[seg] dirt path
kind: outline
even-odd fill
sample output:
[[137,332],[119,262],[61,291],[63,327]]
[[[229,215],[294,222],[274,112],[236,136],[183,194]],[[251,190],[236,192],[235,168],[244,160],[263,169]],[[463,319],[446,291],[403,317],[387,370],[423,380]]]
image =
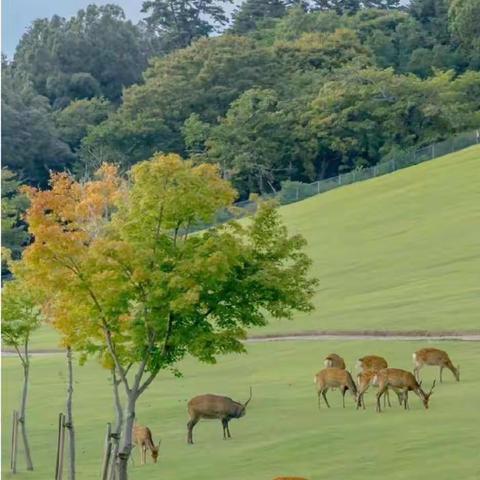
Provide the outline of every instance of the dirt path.
[[[425,331],[421,330],[415,331],[371,331],[367,330],[363,331],[335,331],[300,332],[287,334],[276,334],[253,336],[248,337],[245,341],[247,343],[260,343],[282,341],[325,341],[332,340],[353,341],[358,340],[409,341],[480,341],[480,331]],[[64,354],[64,351],[60,349],[38,349],[30,351],[31,355],[40,356],[44,356]],[[16,355],[15,351],[8,349],[2,349],[2,355],[7,357]]]

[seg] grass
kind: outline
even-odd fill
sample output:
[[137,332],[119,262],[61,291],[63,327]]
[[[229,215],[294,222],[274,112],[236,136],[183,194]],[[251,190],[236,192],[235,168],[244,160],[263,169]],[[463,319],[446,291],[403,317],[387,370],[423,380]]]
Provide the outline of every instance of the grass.
[[[162,439],[159,464],[139,467],[138,452],[134,452],[136,463],[131,470],[131,479],[136,480],[153,478],[254,480],[271,479],[278,475],[303,475],[311,480],[327,478],[331,480],[386,478],[397,480],[408,478],[422,478],[475,480],[480,476],[478,424],[480,420],[480,372],[478,368],[479,343],[444,342],[439,345],[449,352],[454,362],[461,364],[461,383],[454,382],[448,371],[445,375],[445,383],[437,387],[428,411],[424,410],[419,399],[412,394],[410,401],[411,411],[406,411],[396,406],[380,415],[373,408],[374,393],[366,394],[367,411],[356,411],[351,398],[347,398],[347,409],[342,409],[339,391],[328,392],[331,408],[318,411],[312,377],[321,366],[323,357],[331,351],[343,354],[350,368],[362,354],[375,353],[385,355],[392,366],[411,368],[411,353],[425,344],[420,342],[352,341],[348,342],[281,342],[249,345],[249,354],[224,357],[216,366],[202,365],[190,359],[183,363],[184,378],[176,379],[166,374],[158,378],[140,401],[137,410],[139,421],[152,427],[155,440]],[[29,426],[36,472],[17,474],[17,480],[52,478],[54,466],[57,416],[65,404],[65,363],[62,356],[33,358],[29,414]],[[76,369],[74,405],[77,433],[78,471],[80,480],[98,479],[105,425],[112,417],[112,397],[106,374],[94,362]],[[186,445],[186,402],[192,395],[208,392],[223,393],[242,401],[248,397],[248,385],[253,385],[254,396],[245,418],[231,421],[232,440],[224,442],[219,421],[200,421],[194,432],[195,446]],[[16,358],[7,358],[3,360],[2,397],[3,430],[2,435],[3,478],[14,478],[7,473],[11,410],[18,405],[21,372]],[[438,369],[423,369],[426,386],[430,385]]]
[[[276,321],[254,333],[282,333],[331,329],[340,330],[364,329],[392,330],[447,330],[478,329],[478,312],[480,308],[480,284],[477,279],[480,265],[480,146],[475,146],[435,160],[374,179],[344,187],[282,208],[282,215],[291,232],[303,234],[308,241],[308,253],[313,260],[313,274],[320,279],[319,289],[314,299],[316,309],[313,313],[296,316],[295,321]],[[32,340],[32,348],[50,348],[58,346],[57,335],[49,327],[42,327]]]

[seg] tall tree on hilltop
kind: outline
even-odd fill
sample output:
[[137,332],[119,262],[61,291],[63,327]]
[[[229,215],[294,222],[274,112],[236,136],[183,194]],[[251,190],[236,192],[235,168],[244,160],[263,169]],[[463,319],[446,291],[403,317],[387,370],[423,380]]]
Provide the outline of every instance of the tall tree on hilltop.
[[285,1],[281,0],[245,0],[235,10],[232,17],[233,23],[231,29],[232,33],[239,34],[244,34],[257,29],[257,25],[268,20],[282,17],[286,11]]
[[195,40],[209,35],[228,23],[228,19],[222,6],[226,3],[231,3],[231,0],[148,0],[143,3],[142,12],[147,13],[146,22],[151,29],[157,32],[162,50],[165,54],[176,49],[187,47]]

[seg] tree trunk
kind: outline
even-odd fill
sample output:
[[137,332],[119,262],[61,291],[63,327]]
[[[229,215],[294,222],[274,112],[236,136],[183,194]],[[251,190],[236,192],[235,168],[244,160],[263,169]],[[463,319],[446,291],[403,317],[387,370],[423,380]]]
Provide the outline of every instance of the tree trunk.
[[75,432],[74,428],[72,407],[73,397],[73,377],[72,354],[71,348],[67,346],[67,355],[68,377],[67,397],[66,408],[66,426],[68,430],[69,438],[69,480],[75,480]]
[[28,356],[28,345],[26,342],[25,347],[25,355],[23,364],[24,374],[24,381],[23,386],[19,420],[21,431],[22,439],[24,446],[25,456],[26,460],[27,470],[33,470],[33,463],[32,461],[26,428],[26,409],[28,393],[29,373],[29,368],[30,366]]
[[118,456],[118,480],[128,480],[128,474],[127,470],[128,466],[128,462],[132,448],[132,433],[135,417],[135,407],[138,396],[137,390],[133,390],[128,393],[127,405],[125,411],[125,423],[122,438],[122,444]]
[[117,463],[121,434],[123,423],[123,408],[122,408],[119,390],[119,382],[116,377],[115,369],[113,369],[112,374],[114,394],[115,407],[116,413],[116,418],[115,423],[111,437],[111,441],[113,445],[113,448],[111,458],[111,463],[110,467],[109,480],[116,480]]

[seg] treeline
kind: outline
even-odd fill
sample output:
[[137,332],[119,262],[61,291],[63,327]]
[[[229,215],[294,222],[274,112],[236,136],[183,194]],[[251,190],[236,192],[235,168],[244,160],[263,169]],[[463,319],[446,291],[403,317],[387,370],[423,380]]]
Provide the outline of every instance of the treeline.
[[217,163],[245,199],[250,193],[278,191],[283,180],[312,181],[378,162],[380,158],[397,150],[440,140],[456,132],[477,126],[480,122],[480,8],[478,0],[413,0],[406,8],[397,0],[246,0],[237,8],[229,22],[224,9],[226,2],[218,0],[151,0],[143,3],[144,20],[136,25],[126,19],[120,6],[90,6],[69,20],[57,17],[35,21],[19,43],[12,61],[2,60],[2,147],[4,164],[24,183],[45,186],[50,170],[68,170],[85,179],[104,161],[116,163],[124,170],[157,152],[175,152],[198,161]]

